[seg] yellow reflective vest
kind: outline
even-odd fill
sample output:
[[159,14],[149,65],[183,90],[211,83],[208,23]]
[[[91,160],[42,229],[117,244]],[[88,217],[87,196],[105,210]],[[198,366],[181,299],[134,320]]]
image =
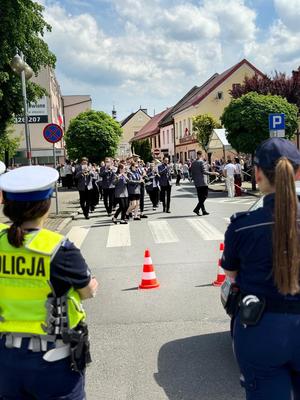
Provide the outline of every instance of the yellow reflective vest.
[[[50,282],[50,266],[51,260],[56,253],[64,239],[63,235],[44,229],[26,235],[25,244],[22,248],[16,248],[9,244],[6,232],[7,226],[0,225],[0,332],[39,335],[46,335],[45,326],[47,329],[48,309],[46,308],[48,296],[52,294]],[[82,307],[79,294],[72,288],[67,295],[67,304],[68,328],[71,329],[77,326],[79,322],[85,319],[85,313]]]

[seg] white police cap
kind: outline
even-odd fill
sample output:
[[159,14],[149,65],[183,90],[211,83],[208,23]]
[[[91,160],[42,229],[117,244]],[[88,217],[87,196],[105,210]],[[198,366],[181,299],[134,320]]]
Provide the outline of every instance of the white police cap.
[[4,163],[0,161],[0,175],[4,173],[6,171],[6,167]]
[[4,191],[7,199],[17,201],[39,201],[49,199],[52,195],[55,184],[59,177],[58,173],[54,168],[39,166],[25,166],[12,170],[5,174],[0,176],[0,190]]

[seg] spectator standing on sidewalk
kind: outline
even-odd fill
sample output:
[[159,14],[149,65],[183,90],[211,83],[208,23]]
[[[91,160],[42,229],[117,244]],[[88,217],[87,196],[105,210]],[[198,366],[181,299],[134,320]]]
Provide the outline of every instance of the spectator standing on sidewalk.
[[104,203],[108,216],[112,216],[112,211],[114,204],[114,195],[115,187],[114,183],[116,175],[113,169],[111,160],[108,157],[105,162],[105,166],[101,168],[100,173],[100,177],[102,177],[102,183],[103,195]]
[[236,197],[240,197],[242,194],[241,186],[242,184],[242,169],[239,158],[237,157],[236,156],[234,165],[235,165],[234,181],[235,187],[235,195]]
[[224,171],[223,171],[226,182],[226,185],[228,193],[228,197],[233,198],[235,194],[235,185],[234,176],[236,172],[236,170],[235,166],[232,162],[230,158],[229,158],[225,167],[224,166]]
[[197,191],[198,199],[198,203],[193,212],[199,216],[200,208],[203,215],[208,215],[210,214],[206,211],[204,203],[208,196],[208,176],[213,175],[217,176],[220,175],[216,172],[209,172],[206,168],[206,164],[202,157],[202,152],[198,150],[197,155],[197,159],[192,163],[191,170],[191,176],[194,182]]
[[158,172],[160,177],[160,181],[159,181],[161,189],[161,201],[163,205],[163,212],[170,213],[171,192],[172,184],[172,175],[171,168],[169,165],[169,161],[168,157],[165,157],[162,164],[158,166]]
[[67,159],[64,167],[65,171],[65,185],[69,190],[72,189],[73,185],[73,172],[71,162],[68,160]]
[[188,162],[185,162],[182,168],[183,170],[183,181],[187,180],[186,179],[190,180],[189,171],[189,167],[187,163]]

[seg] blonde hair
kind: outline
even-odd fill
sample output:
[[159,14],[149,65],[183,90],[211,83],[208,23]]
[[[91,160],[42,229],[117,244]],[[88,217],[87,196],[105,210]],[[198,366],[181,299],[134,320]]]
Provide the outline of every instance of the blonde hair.
[[266,175],[271,184],[275,184],[275,201],[273,237],[273,271],[274,281],[280,293],[284,295],[290,294],[293,295],[300,292],[299,280],[300,270],[300,264],[299,233],[297,220],[298,218],[298,201],[295,186],[295,168],[287,158],[283,157],[278,162],[275,169],[275,173]]

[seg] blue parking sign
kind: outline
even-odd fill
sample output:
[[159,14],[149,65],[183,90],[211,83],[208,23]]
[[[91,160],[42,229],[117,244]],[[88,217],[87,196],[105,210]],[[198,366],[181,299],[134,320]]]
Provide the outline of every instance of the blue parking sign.
[[272,131],[280,131],[285,130],[285,114],[279,114],[273,113],[275,114],[269,114],[269,130]]

